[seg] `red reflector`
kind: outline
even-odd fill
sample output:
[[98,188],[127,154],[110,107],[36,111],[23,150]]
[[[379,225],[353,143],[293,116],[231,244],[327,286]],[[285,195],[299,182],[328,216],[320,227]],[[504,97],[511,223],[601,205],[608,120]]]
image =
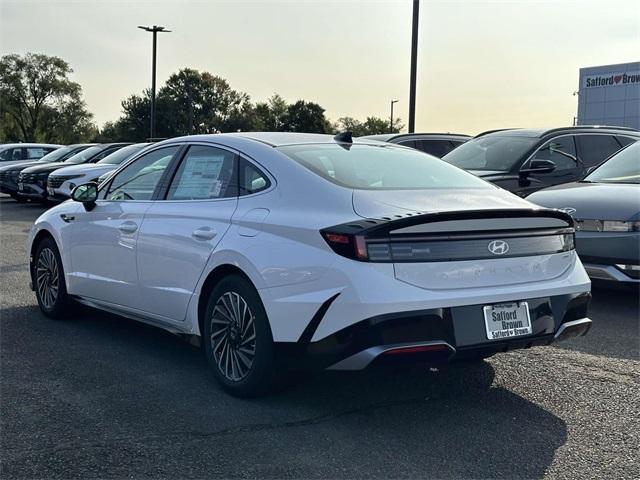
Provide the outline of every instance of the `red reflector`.
[[349,236],[345,235],[328,233],[325,236],[326,240],[333,243],[345,244],[349,244],[350,241]]
[[449,349],[446,345],[440,344],[434,344],[432,345],[428,345],[405,347],[400,347],[391,349],[383,352],[384,355],[407,354],[423,352],[430,351],[441,351]]

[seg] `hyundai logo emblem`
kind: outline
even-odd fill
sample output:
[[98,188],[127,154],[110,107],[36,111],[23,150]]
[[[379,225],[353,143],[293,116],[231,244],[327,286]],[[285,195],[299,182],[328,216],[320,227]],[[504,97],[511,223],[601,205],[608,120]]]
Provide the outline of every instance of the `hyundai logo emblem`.
[[509,247],[508,243],[502,240],[493,240],[488,245],[488,249],[492,254],[497,255],[504,255],[509,251]]
[[559,210],[570,215],[573,215],[576,211],[576,209],[572,207],[562,207],[564,208],[560,208]]

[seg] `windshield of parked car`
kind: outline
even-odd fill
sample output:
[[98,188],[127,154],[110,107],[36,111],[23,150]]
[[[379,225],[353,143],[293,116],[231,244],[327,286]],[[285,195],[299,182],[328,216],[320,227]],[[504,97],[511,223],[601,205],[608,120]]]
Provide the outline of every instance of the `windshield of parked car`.
[[358,189],[404,189],[447,188],[495,188],[486,182],[460,169],[454,167],[433,156],[412,149],[388,145],[375,146],[371,145],[307,144],[278,147],[278,150],[315,173],[332,182],[342,186]]
[[77,151],[78,147],[63,147],[53,151],[39,159],[38,161],[47,163],[56,162],[68,157],[71,152]]
[[100,146],[92,146],[74,155],[65,161],[64,163],[71,164],[81,164],[86,162],[92,158],[97,154],[102,151],[104,147]]
[[619,183],[640,184],[640,142],[635,142],[614,155],[608,160],[586,177],[584,181],[600,183]]
[[110,154],[101,160],[95,164],[104,164],[117,165],[121,163],[125,160],[129,158],[143,148],[149,144],[147,143],[140,144],[136,144],[127,146],[120,149]]
[[461,168],[469,170],[483,170],[510,171],[514,166],[537,142],[538,138],[512,135],[500,135],[492,134],[467,141],[443,157],[446,162]]

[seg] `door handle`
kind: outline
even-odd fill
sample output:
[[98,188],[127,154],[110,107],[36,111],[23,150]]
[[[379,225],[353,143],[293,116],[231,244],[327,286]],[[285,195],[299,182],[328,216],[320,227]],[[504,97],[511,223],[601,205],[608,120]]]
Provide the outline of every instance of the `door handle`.
[[202,240],[210,240],[214,238],[217,234],[216,231],[208,227],[202,227],[197,229],[192,232],[192,237]]
[[119,225],[118,228],[121,232],[128,234],[134,233],[138,228],[137,224],[133,222],[126,222]]

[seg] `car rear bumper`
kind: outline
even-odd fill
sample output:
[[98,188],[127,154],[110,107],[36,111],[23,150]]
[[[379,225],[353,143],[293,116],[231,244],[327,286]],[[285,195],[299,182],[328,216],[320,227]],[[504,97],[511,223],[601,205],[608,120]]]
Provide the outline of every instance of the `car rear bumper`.
[[590,278],[597,280],[603,280],[613,282],[640,283],[640,232],[583,232],[576,232],[576,250]]
[[397,313],[368,318],[315,342],[277,343],[277,348],[289,359],[295,358],[295,364],[311,368],[326,368],[338,370],[360,370],[379,363],[417,363],[434,365],[471,357],[487,357],[496,353],[540,345],[546,345],[574,336],[586,334],[592,324],[587,315],[588,305],[591,297],[589,292],[528,299],[532,330],[531,334],[500,340],[487,340],[483,312],[483,304]]

